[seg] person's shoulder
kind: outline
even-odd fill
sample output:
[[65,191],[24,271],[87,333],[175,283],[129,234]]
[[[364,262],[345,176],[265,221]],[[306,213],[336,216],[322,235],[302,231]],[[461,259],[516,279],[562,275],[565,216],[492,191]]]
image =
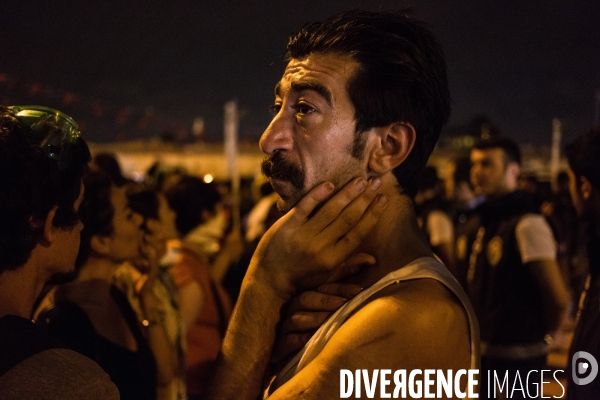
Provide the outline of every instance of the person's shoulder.
[[430,368],[453,369],[468,368],[470,360],[470,338],[468,317],[466,311],[460,302],[444,285],[433,279],[415,279],[400,282],[386,287],[347,320],[336,334],[342,347],[351,346],[364,352],[363,356],[369,359],[373,367],[406,368]]
[[378,293],[365,307],[387,309],[394,313],[396,318],[407,318],[416,319],[425,318],[434,325],[441,321],[436,317],[451,315],[458,317],[466,316],[464,308],[455,295],[443,284],[437,280],[428,278],[421,278],[402,281],[387,287]]
[[101,399],[119,399],[119,394],[117,388],[106,373],[92,360],[72,350],[61,348],[55,348],[38,353],[28,358],[0,377],[0,399],[72,398]]
[[535,213],[530,212],[522,215],[518,219],[516,227],[517,230],[522,229],[536,229],[541,226],[549,228],[549,224],[545,216],[541,214]]

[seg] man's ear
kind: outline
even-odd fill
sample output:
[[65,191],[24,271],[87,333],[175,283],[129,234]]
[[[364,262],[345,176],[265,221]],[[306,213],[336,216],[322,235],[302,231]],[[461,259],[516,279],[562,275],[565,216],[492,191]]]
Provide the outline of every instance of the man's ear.
[[374,128],[372,132],[373,138],[369,147],[369,155],[368,166],[370,170],[376,173],[381,174],[387,173],[399,165],[408,157],[414,146],[416,139],[416,132],[414,128],[410,123],[402,122],[395,122],[384,127]]
[[53,243],[56,237],[55,235],[57,227],[53,226],[53,220],[56,214],[58,206],[54,206],[48,213],[46,217],[43,222],[43,235],[40,241],[40,245],[47,247]]
[[110,242],[111,238],[106,236],[95,235],[90,238],[90,247],[93,252],[103,255],[106,255],[110,253]]
[[510,162],[509,164],[508,162],[507,169],[508,171],[512,176],[515,180],[515,181],[518,180],[518,179],[521,174],[521,169],[520,165],[516,162]]
[[591,197],[593,193],[593,187],[590,182],[585,176],[581,176],[579,179],[579,185],[581,193],[582,198],[585,200],[589,200]]

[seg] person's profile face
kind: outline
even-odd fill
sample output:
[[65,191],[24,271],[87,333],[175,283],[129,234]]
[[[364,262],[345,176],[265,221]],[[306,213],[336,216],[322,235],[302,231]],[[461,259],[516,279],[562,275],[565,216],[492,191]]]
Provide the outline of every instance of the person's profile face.
[[143,234],[142,226],[143,220],[142,216],[134,211],[130,208],[126,194],[126,189],[113,186],[111,189],[111,203],[114,210],[112,223],[113,227],[113,231],[110,237],[110,253],[108,256],[118,261],[125,261],[134,259],[139,256],[139,251]]
[[347,83],[356,71],[357,63],[348,57],[330,54],[312,54],[302,60],[292,59],[287,66],[285,71],[275,90],[275,100],[272,109],[274,117],[260,139],[260,149],[268,155],[263,165],[263,171],[281,198],[278,204],[282,211],[287,212],[312,188],[318,184],[327,181],[333,182],[338,189],[355,176],[366,176],[367,161],[352,158],[352,149],[355,136],[355,111],[347,91]]
[[478,195],[482,194],[489,195],[501,195],[507,191],[507,175],[508,171],[504,151],[500,148],[491,148],[489,149],[473,149],[471,152],[471,182],[474,188],[474,192]]
[[[80,245],[80,235],[83,228],[83,223],[79,219],[75,225],[61,228],[56,230],[56,234],[59,235],[56,242],[60,248],[58,260],[61,260],[60,265],[50,272],[53,274],[57,273],[61,274],[73,272]],[[73,211],[78,212],[83,200],[84,192],[84,186],[82,182],[80,185],[80,192],[78,197],[73,204]]]

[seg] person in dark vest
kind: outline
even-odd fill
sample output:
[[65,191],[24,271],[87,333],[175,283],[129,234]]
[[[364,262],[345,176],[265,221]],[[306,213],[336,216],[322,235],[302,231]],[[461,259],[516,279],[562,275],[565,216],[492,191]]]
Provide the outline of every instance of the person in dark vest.
[[454,257],[453,253],[454,241],[454,233],[453,224],[451,219],[446,211],[447,205],[442,197],[442,183],[437,174],[436,168],[432,166],[426,166],[419,180],[418,190],[414,199],[415,211],[419,225],[430,244],[433,251],[450,270],[454,272]]
[[533,396],[536,386],[525,384],[529,370],[541,370],[545,365],[549,335],[557,329],[568,305],[569,297],[556,261],[556,243],[551,228],[543,216],[538,213],[530,198],[517,189],[521,160],[520,151],[516,143],[506,138],[499,137],[477,143],[471,153],[471,178],[476,194],[486,195],[486,201],[465,225],[465,234],[457,239],[466,243],[463,248],[466,252],[463,259],[468,261],[466,276],[466,288],[480,323],[482,352],[481,395],[493,394],[494,373],[502,380],[506,373],[511,384],[518,378],[523,382],[523,390],[516,391],[511,395]]
[[9,107],[0,106],[0,390],[0,398],[4,400],[54,398],[119,399],[119,392],[107,374],[92,360],[67,348],[64,344],[52,338],[31,322],[31,316],[36,299],[40,294],[45,283],[55,274],[72,272],[78,252],[82,226],[78,212],[83,197],[82,176],[86,170],[90,154],[74,120],[59,111],[39,106]]
[[577,314],[576,328],[569,352],[569,366],[567,370],[567,394],[566,398],[572,400],[597,398],[600,391],[600,380],[597,376],[600,357],[600,166],[597,161],[600,156],[600,129],[595,129],[579,137],[565,148],[568,161],[569,189],[577,213],[580,218],[589,221],[588,240],[588,251],[590,270],[580,302],[580,308]]

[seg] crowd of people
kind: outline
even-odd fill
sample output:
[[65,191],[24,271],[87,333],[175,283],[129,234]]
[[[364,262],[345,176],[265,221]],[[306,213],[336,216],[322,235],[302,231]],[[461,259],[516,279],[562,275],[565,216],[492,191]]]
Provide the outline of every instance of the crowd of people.
[[[597,267],[600,214],[600,131],[587,132],[566,148],[569,169],[558,176],[550,194],[537,189],[535,180],[522,177],[520,147],[507,137],[497,136],[479,141],[466,157],[453,159],[443,180],[433,166],[425,166],[450,112],[445,60],[434,36],[418,22],[401,12],[343,12],[291,35],[287,51],[288,64],[276,88],[272,120],[259,142],[266,157],[261,169],[269,181],[257,180],[258,196],[239,233],[231,221],[226,187],[177,171],[161,175],[152,170],[143,184],[123,177],[117,159],[108,153],[91,155],[75,121],[59,111],[39,106],[0,106],[0,349],[0,398],[173,399],[337,398],[340,394],[340,370],[443,370],[480,369],[479,398],[487,398],[488,370],[514,379],[545,368],[548,351],[560,325],[570,320],[576,327],[570,356],[583,350],[600,358],[599,281]],[[568,375],[567,398],[592,399],[600,392],[600,381],[582,386]],[[529,381],[519,393],[525,398],[540,389]],[[462,381],[465,397],[475,396]]]

